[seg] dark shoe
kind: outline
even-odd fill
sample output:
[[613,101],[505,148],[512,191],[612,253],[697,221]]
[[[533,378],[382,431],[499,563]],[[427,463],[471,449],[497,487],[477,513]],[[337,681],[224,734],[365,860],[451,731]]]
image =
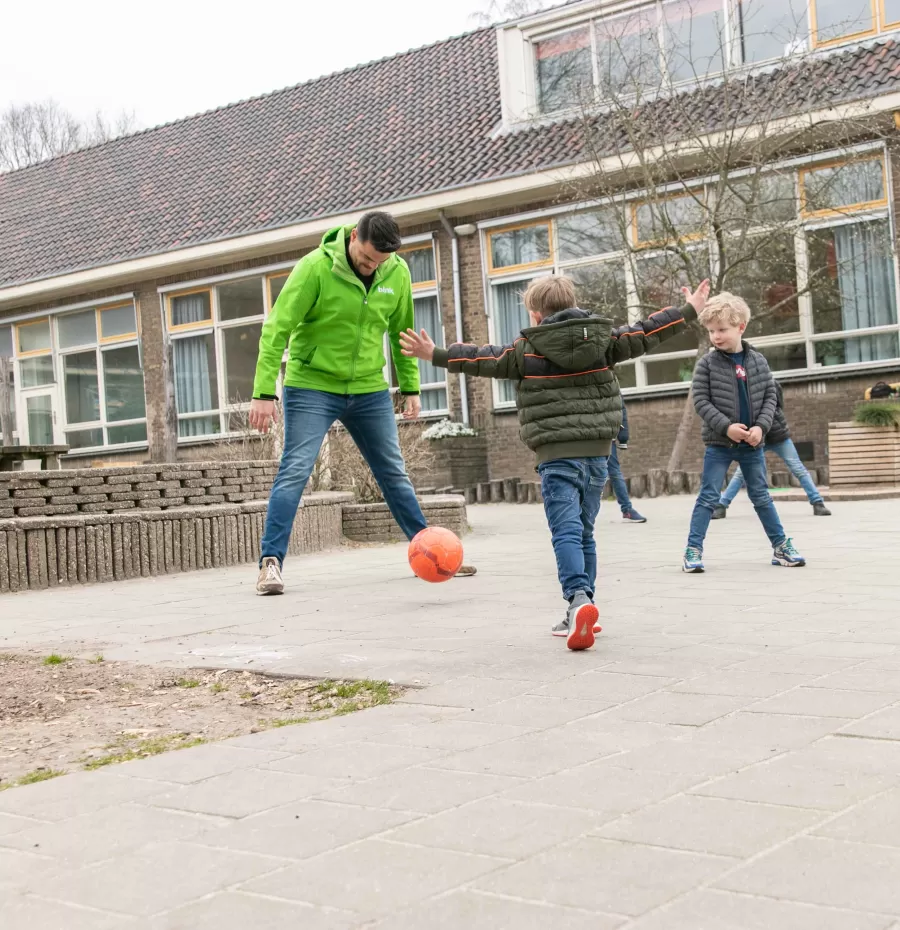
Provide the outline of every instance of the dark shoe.
[[782,544],[774,548],[773,552],[773,556],[771,561],[772,565],[787,567],[803,567],[806,563],[806,561],[795,548],[791,539],[787,538]]
[[641,515],[633,509],[623,513],[623,522],[632,523],[646,523],[647,519]]
[[477,572],[477,568],[471,565],[462,564],[456,573],[456,576],[463,577],[474,576]]
[[727,508],[721,504],[717,504],[714,508],[711,519],[715,520],[722,519],[726,518],[727,514]]
[[581,591],[575,594],[570,605],[567,617],[568,622],[567,641],[567,646],[570,650],[579,651],[591,648],[595,641],[594,627],[599,615],[598,610],[585,593]]
[[831,511],[828,509],[823,501],[818,501],[813,504],[813,512],[815,516],[828,516],[832,515]]

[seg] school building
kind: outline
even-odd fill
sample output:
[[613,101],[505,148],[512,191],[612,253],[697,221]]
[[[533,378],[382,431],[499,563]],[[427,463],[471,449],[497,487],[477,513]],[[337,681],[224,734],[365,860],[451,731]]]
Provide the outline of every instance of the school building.
[[[731,286],[778,308],[760,316],[747,333],[783,383],[795,440],[808,461],[827,466],[827,422],[847,418],[868,385],[900,379],[895,240],[898,164],[892,140],[900,134],[900,0],[872,0],[853,6],[828,0],[662,0],[612,3],[582,0],[145,131],[0,176],[0,356],[10,357],[16,440],[22,443],[67,443],[71,465],[206,458],[210,446],[240,428],[250,397],[260,328],[293,265],[330,228],[375,207],[393,212],[400,223],[414,284],[417,324],[445,342],[509,342],[527,322],[520,295],[530,277],[551,272],[572,275],[586,296],[582,303],[622,321],[678,300],[683,277],[665,273],[666,239],[637,166],[659,152],[622,157],[621,108],[608,107],[604,96],[617,80],[634,79],[628,55],[656,55],[641,105],[653,107],[657,124],[695,111],[696,125],[682,128],[686,157],[659,180],[668,213],[705,267],[714,269],[728,231],[710,229],[703,205],[716,196],[716,177],[686,153],[692,142],[714,147],[733,88],[779,88],[767,117],[768,162],[756,181],[779,206],[742,220],[760,235],[779,223],[770,253],[762,254]],[[698,337],[688,332],[616,370],[629,404],[632,440],[622,465],[641,471],[666,465],[683,408]],[[485,436],[483,477],[532,476],[533,458],[517,437],[514,385],[469,379],[422,365],[424,416],[469,421]],[[683,467],[696,468],[702,452],[697,431]],[[779,35],[787,10],[798,31],[789,42]],[[605,179],[602,199],[585,196],[598,172]],[[728,37],[714,53],[713,33]]]

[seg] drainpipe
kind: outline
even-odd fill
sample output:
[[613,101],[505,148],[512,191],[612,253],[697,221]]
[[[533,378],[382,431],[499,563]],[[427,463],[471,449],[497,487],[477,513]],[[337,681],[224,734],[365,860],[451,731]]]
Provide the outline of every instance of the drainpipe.
[[[453,227],[442,210],[439,210],[439,218],[441,223],[451,240],[453,279],[454,311],[455,318],[456,340],[459,344],[463,342],[463,327],[458,237]],[[460,394],[462,422],[467,426],[469,425],[469,412],[466,381],[465,376],[462,372],[458,373]]]

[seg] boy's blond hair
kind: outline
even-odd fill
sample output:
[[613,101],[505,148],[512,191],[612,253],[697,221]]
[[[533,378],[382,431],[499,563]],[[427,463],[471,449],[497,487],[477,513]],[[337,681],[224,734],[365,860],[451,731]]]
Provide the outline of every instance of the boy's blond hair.
[[553,275],[545,275],[532,280],[524,294],[524,303],[527,310],[539,315],[542,319],[562,310],[568,309],[576,306],[576,297],[574,285],[569,277]]
[[751,318],[751,312],[749,306],[743,298],[728,292],[722,292],[708,300],[704,309],[697,317],[700,324],[706,326],[712,323],[719,323],[724,322],[730,325],[748,324]]

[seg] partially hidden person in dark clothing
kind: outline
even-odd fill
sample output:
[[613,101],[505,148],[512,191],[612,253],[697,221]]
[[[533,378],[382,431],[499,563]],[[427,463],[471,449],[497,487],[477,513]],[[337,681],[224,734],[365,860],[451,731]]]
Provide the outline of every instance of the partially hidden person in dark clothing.
[[628,486],[621,469],[618,457],[618,451],[627,449],[629,438],[629,428],[626,405],[623,398],[622,407],[622,424],[616,438],[612,443],[608,463],[608,478],[622,513],[623,522],[639,524],[646,523],[646,518],[635,509],[630,498]]
[[763,442],[773,423],[777,406],[775,384],[765,357],[743,341],[742,337],[750,318],[750,309],[743,299],[725,291],[710,300],[700,315],[700,321],[710,334],[711,350],[696,362],[692,390],[695,409],[702,421],[702,440],[706,446],[700,492],[694,507],[682,567],[686,573],[704,572],[703,549],[706,534],[729,466],[736,460],[747,482],[748,494],[773,548],[772,564],[788,567],[802,566],[806,563],[785,533],[768,489]]
[[[830,516],[831,512],[826,506],[822,496],[810,474],[802,462],[790,435],[790,431],[784,411],[783,389],[776,380],[776,408],[772,426],[766,435],[763,450],[773,452],[783,460],[792,474],[797,478],[811,505],[815,516]],[[712,519],[721,519],[726,517],[727,509],[740,491],[747,484],[739,466],[713,512]]]
[[611,320],[577,308],[574,285],[568,277],[548,275],[532,280],[523,297],[532,324],[511,344],[502,346],[455,344],[446,349],[437,348],[425,331],[400,334],[403,353],[470,375],[516,380],[520,438],[534,451],[563,594],[569,605],[565,619],[551,630],[554,635],[565,636],[570,650],[589,649],[594,643],[599,613],[593,601],[597,569],[594,527],[607,477],[607,460],[622,423],[622,401],[614,365],[650,351],[666,339],[679,334],[705,304],[709,282],[704,282],[693,294],[684,288],[686,306],[659,311],[643,321],[614,328]]

